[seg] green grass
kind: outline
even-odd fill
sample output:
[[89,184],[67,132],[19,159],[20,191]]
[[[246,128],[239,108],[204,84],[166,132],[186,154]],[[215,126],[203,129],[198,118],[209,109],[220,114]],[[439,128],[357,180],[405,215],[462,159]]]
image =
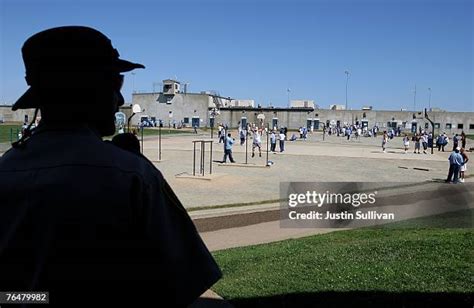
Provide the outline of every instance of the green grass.
[[466,135],[466,138],[473,140],[474,140],[474,135]]
[[[268,244],[219,251],[213,253],[225,276],[212,288],[219,294],[237,305],[265,305],[265,299],[278,299],[278,304],[285,295],[288,308],[296,304],[287,298],[289,294],[302,294],[314,300],[319,294],[356,294],[349,299],[357,301],[360,294],[379,292],[396,293],[460,293],[465,294],[474,292],[474,232],[472,228],[462,229],[423,228],[423,219],[375,228],[365,228],[347,231],[341,231],[298,239],[289,240]],[[454,215],[440,216],[431,221],[436,226],[446,226],[446,216],[450,223],[467,224],[472,227],[472,211],[465,211]],[[389,297],[382,300],[394,300]]]
[[[18,140],[17,139],[17,133],[21,128],[21,124],[0,124],[0,143],[6,143],[11,142],[11,131],[13,128],[13,135],[14,141]],[[192,133],[192,130],[174,129],[162,128],[161,132],[163,136],[187,133]],[[158,129],[145,128],[143,136],[158,136],[159,132]],[[138,131],[138,137],[141,138],[141,133]],[[105,138],[110,140],[111,138]]]
[[[178,134],[193,133],[190,131],[179,129],[173,129],[169,130],[168,128],[162,128],[161,132],[162,136],[170,136]],[[159,134],[159,129],[145,128],[143,132],[143,136],[145,137],[150,136],[158,136]],[[113,136],[109,136],[103,137],[103,140],[112,140],[112,139],[116,134],[117,136],[117,131]],[[136,133],[139,140],[141,139],[141,133],[142,132],[138,131]]]
[[[194,131],[187,129],[175,129],[171,128],[171,129],[166,128],[162,128],[161,131],[162,136],[165,135],[181,134],[186,133],[191,133]],[[143,136],[158,136],[159,134],[159,129],[157,128],[145,128],[143,134]],[[137,130],[137,136],[139,137],[141,136],[141,132]]]
[[16,141],[18,131],[22,129],[20,124],[0,124],[0,143],[4,143],[11,142],[11,131],[13,128],[13,141]]

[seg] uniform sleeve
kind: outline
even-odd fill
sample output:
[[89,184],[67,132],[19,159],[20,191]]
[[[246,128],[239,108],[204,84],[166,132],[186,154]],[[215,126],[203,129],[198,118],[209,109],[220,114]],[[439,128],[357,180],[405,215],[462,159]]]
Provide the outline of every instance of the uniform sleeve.
[[191,219],[181,203],[167,182],[159,174],[153,183],[146,188],[144,203],[147,207],[145,216],[146,224],[145,235],[154,246],[152,250],[160,261],[155,265],[156,275],[161,275],[162,291],[167,297],[174,300],[176,306],[183,306],[191,303],[220,279],[222,275],[218,266],[199,235]]

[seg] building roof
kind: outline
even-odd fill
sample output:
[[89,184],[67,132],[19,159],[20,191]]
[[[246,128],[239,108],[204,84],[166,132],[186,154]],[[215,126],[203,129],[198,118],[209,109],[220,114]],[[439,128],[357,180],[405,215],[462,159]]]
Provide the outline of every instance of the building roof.
[[166,79],[162,81],[165,82],[171,82],[180,84],[180,82],[176,80],[170,79]]
[[221,107],[220,110],[232,110],[239,111],[260,112],[277,112],[281,111],[300,112],[302,111],[307,112],[311,112],[315,110],[317,110],[316,109],[309,107],[292,108],[280,107],[271,107],[273,108],[265,107],[259,107],[261,108],[256,107],[236,106],[232,107]]

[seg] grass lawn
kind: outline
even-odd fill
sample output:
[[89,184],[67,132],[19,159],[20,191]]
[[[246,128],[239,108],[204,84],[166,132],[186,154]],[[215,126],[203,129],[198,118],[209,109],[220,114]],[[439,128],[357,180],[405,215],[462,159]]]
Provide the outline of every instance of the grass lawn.
[[474,140],[474,135],[466,135],[466,138],[473,140]]
[[[14,141],[18,140],[17,139],[17,133],[21,128],[21,124],[0,124],[0,143],[7,143],[11,142],[11,131],[13,128],[13,135]],[[169,130],[168,128],[162,128],[162,135],[170,135],[188,133],[192,133],[192,130],[174,129]],[[145,128],[143,136],[158,136],[159,132],[158,129]],[[138,131],[138,137],[141,138],[141,133]],[[110,139],[112,138],[107,138]]]
[[0,124],[0,143],[4,143],[12,141],[11,140],[11,131],[13,128],[13,141],[16,141],[18,131],[22,129],[20,124]]
[[474,232],[472,228],[444,228],[447,224],[451,225],[455,224],[472,226],[474,211],[466,210],[455,215],[451,214],[435,217],[435,228],[423,227],[423,219],[388,225],[384,227],[341,231],[299,239],[289,240],[268,244],[219,251],[213,253],[225,276],[212,289],[236,306],[275,307],[324,306],[359,305],[409,306],[413,303],[423,304],[438,303],[467,303],[473,300],[474,284]]
[[[165,135],[181,134],[186,133],[191,133],[194,132],[190,129],[175,129],[171,128],[171,129],[166,128],[162,128],[161,131],[162,136]],[[145,128],[143,134],[145,136],[158,136],[159,134],[159,129],[157,128]],[[141,136],[141,132],[139,131],[138,130],[137,135],[139,137]]]

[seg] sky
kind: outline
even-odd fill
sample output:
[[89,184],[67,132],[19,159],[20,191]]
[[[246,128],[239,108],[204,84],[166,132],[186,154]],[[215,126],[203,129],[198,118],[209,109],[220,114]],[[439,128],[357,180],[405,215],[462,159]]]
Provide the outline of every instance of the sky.
[[150,92],[159,90],[163,79],[176,78],[183,83],[189,83],[187,92],[217,91],[220,95],[237,99],[252,99],[263,106],[287,106],[289,99],[313,100],[321,108],[327,108],[332,104],[346,105],[346,81],[348,108],[356,110],[368,105],[378,110],[421,110],[430,106],[452,111],[474,111],[473,78],[473,31],[474,1],[468,0],[314,0],[242,0],[163,1],[154,0],[0,0],[0,104],[12,104],[27,88],[24,78],[25,73],[21,55],[22,44],[30,36],[45,29],[66,25],[83,25],[95,28],[107,35],[124,59],[144,64],[146,69],[127,73],[122,91],[127,102],[131,102],[132,92]]

